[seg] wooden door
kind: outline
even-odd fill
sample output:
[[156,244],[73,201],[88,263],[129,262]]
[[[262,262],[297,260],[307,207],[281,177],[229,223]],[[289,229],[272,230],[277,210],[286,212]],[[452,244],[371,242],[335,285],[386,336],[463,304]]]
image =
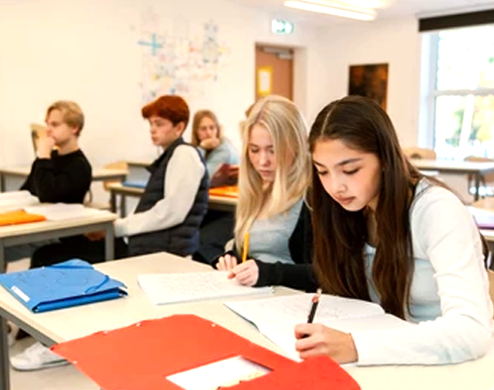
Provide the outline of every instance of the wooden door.
[[255,92],[256,100],[262,97],[272,94],[281,95],[293,101],[293,58],[294,52],[292,48],[270,46],[260,45],[256,45],[256,64],[255,87]]

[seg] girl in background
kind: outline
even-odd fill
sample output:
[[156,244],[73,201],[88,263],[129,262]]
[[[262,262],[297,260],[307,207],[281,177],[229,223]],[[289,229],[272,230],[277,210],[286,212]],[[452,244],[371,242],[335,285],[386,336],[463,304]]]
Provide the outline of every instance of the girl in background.
[[[239,164],[238,153],[234,146],[227,138],[223,136],[221,127],[215,114],[209,110],[199,110],[194,116],[192,126],[192,133],[191,144],[197,147],[205,159],[209,176],[211,180],[223,164],[230,166]],[[236,168],[230,168],[234,170],[231,174],[236,177]]]

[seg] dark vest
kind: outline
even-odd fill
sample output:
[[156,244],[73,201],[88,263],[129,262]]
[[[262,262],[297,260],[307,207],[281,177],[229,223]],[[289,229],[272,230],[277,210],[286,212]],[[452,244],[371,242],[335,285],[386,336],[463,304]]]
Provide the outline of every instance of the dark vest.
[[[182,256],[192,255],[198,249],[199,239],[199,228],[208,207],[208,198],[209,182],[206,168],[205,173],[202,179],[193,204],[183,223],[167,229],[134,235],[129,237],[129,256],[135,256],[163,251]],[[136,209],[136,213],[144,212],[150,209],[159,201],[164,198],[164,186],[166,178],[167,167],[176,147],[182,145],[186,145],[195,149],[200,157],[203,164],[206,166],[204,160],[197,149],[193,146],[184,142],[183,138],[180,138],[169,146],[159,158],[148,167],[151,175],[143,195],[140,200]],[[187,171],[182,173],[186,175]]]

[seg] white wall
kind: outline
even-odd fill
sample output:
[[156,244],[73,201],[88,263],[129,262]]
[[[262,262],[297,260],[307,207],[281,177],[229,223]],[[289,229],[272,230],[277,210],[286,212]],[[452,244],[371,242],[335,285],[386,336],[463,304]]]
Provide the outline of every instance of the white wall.
[[418,137],[418,118],[420,95],[420,69],[421,43],[417,20],[413,17],[370,22],[355,22],[345,25],[335,25],[328,27],[321,39],[321,53],[316,53],[320,60],[316,73],[311,76],[313,83],[320,83],[319,93],[310,96],[309,108],[322,102],[343,97],[348,93],[349,71],[349,65],[381,63],[389,63],[387,110],[392,120],[404,146],[417,145]]
[[[134,0],[65,1],[59,0],[1,0],[0,8],[0,165],[28,164],[33,158],[28,128],[29,122],[43,122],[46,107],[57,99],[72,99],[80,104],[86,115],[86,125],[81,137],[81,145],[94,167],[120,159],[151,160],[158,153],[150,144],[147,125],[140,116],[143,94],[139,87],[142,76],[142,47],[138,45],[140,29],[154,27],[171,34],[178,20],[188,22],[191,35],[200,35],[204,24],[211,21],[219,25],[219,37],[231,50],[227,65],[220,72],[218,81],[208,84],[203,96],[183,96],[189,101],[192,112],[203,107],[215,110],[229,135],[238,144],[238,123],[254,98],[255,42],[282,44],[299,48],[301,57],[296,68],[296,83],[314,72],[309,68],[315,65],[312,59],[319,48],[317,44],[317,28],[297,25],[294,34],[289,36],[274,36],[270,31],[271,14],[222,0],[199,1],[195,0],[168,1]],[[308,84],[296,92],[296,101],[310,113],[315,111],[308,98],[319,85]],[[152,23],[156,26],[142,26],[142,14],[152,8],[159,17]]]

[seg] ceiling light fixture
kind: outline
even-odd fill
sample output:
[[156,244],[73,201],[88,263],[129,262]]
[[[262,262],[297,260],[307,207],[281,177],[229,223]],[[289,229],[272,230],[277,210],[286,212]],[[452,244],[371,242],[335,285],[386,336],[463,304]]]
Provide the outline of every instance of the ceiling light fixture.
[[312,0],[308,1],[294,0],[289,0],[284,3],[285,6],[298,9],[321,13],[350,18],[362,20],[374,20],[376,14],[373,9],[352,6],[339,3],[322,0]]

